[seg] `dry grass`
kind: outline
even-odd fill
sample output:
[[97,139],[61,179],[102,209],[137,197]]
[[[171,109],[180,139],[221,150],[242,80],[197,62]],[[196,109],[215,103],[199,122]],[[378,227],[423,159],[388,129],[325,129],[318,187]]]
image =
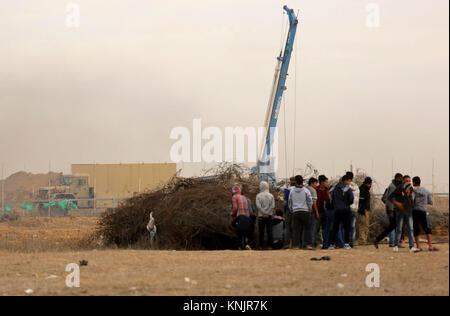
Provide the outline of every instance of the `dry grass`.
[[0,223],[0,250],[4,250],[20,252],[62,251],[87,249],[91,249],[93,245],[90,237],[95,230],[97,222],[97,218],[79,217],[56,218],[38,217],[19,217],[17,220],[4,222]]
[[[396,254],[386,247],[376,250],[372,247],[359,247],[353,250],[317,251],[313,252],[288,250],[259,252],[217,251],[161,251],[115,250],[51,253],[16,253],[0,251],[0,295],[25,295],[25,289],[34,289],[34,295],[230,295],[234,296],[247,295],[449,295],[449,267],[448,244],[440,245],[441,251],[435,253],[425,252],[411,255],[406,249]],[[68,263],[77,262],[83,259],[90,261],[87,267],[81,267],[81,287],[70,289],[65,286],[65,268]],[[367,288],[365,284],[367,273],[365,269],[368,263],[377,263],[381,270],[381,288]],[[332,261],[310,261],[311,257],[319,257],[331,255]],[[338,283],[344,284],[344,288],[337,288]],[[51,274],[57,278],[48,279]],[[185,278],[189,278],[190,282],[186,282]]]
[[440,211],[448,214],[449,212],[449,197],[435,197],[434,199],[434,203],[433,208]]

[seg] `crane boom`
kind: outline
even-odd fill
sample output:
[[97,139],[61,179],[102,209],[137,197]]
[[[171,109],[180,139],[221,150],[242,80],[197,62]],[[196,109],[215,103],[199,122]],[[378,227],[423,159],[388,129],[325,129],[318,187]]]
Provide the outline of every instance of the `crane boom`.
[[260,155],[257,167],[252,169],[258,173],[260,179],[275,183],[275,162],[272,156],[272,150],[279,113],[283,94],[286,89],[286,83],[291,56],[293,49],[298,22],[297,17],[292,9],[290,9],[286,6],[283,7],[287,14],[289,19],[289,29],[284,50],[280,54],[277,58],[277,63],[274,77],[272,90],[266,115],[266,120],[265,125],[266,129],[265,134],[265,141],[262,147],[262,151]]

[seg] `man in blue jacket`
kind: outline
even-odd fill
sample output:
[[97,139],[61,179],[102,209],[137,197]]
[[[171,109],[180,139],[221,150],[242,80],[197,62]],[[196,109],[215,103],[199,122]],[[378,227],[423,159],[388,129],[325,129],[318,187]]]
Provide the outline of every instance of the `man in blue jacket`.
[[289,248],[291,247],[292,235],[292,212],[289,207],[288,203],[291,190],[295,187],[295,177],[291,177],[290,180],[288,187],[284,189],[284,201],[285,223],[285,229],[284,234],[285,248]]
[[336,186],[331,195],[333,205],[335,210],[335,217],[332,229],[330,235],[330,245],[329,249],[335,249],[335,244],[340,225],[343,225],[344,235],[344,249],[351,249],[350,242],[351,220],[351,211],[350,207],[354,201],[354,197],[352,189],[350,188],[351,180],[351,176],[345,175],[342,179]]

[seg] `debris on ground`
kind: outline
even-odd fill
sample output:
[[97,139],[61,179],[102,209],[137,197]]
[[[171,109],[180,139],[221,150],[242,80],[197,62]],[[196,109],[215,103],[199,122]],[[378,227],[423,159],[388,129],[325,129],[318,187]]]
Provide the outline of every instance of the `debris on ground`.
[[317,258],[312,258],[309,260],[314,261],[330,261],[331,259],[331,257],[327,256],[323,256],[325,257]]
[[34,290],[30,289],[26,289],[28,290],[25,290],[25,293],[30,295],[34,293]]

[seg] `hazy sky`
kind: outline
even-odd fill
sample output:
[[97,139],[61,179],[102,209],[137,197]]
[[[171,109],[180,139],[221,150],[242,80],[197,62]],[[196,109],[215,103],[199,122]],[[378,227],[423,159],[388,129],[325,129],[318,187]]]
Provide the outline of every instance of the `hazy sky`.
[[[289,174],[293,167],[293,141],[296,145],[295,168],[303,168],[307,160],[329,175],[342,173],[352,161],[358,167],[363,168],[384,184],[391,178],[391,163],[394,158],[394,169],[423,176],[427,184],[431,184],[431,160],[436,159],[436,182],[438,191],[448,191],[449,151],[449,41],[449,0],[397,0],[393,1],[331,0],[312,1],[242,0],[149,1],[145,0],[74,0],[80,6],[81,26],[69,29],[66,25],[66,5],[71,1],[51,0],[0,0],[0,162],[4,162],[7,175],[25,168],[29,172],[47,172],[51,161],[52,170],[70,172],[70,163],[169,162],[169,149],[175,141],[169,139],[170,130],[177,126],[191,127],[193,118],[202,118],[204,126],[259,126],[263,124],[283,23],[282,7],[285,3],[301,13],[296,46],[287,82],[286,111],[280,114],[280,127],[288,131],[287,136],[281,135],[281,145],[286,138]],[[380,28],[367,28],[365,7],[370,2],[380,4]],[[279,175],[286,176],[284,150],[282,146]],[[297,107],[297,125],[295,139],[293,133],[295,103]],[[185,166],[187,176],[202,166]]]

